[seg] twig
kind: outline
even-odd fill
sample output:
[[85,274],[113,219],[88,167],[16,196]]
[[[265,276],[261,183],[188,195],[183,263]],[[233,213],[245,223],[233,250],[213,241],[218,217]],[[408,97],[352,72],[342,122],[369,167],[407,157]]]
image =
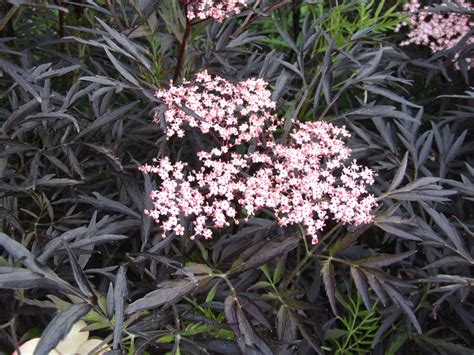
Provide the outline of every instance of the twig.
[[[304,257],[298,263],[293,271],[284,282],[284,289],[288,288],[288,287],[296,276],[304,270],[307,266],[307,262],[314,257],[317,249],[323,242],[336,233],[341,226],[343,224],[339,222],[327,233],[319,240],[318,244],[314,245]],[[302,235],[303,239],[307,236]]]
[[185,31],[183,35],[183,37],[179,47],[177,63],[174,75],[174,81],[177,81],[179,78],[183,64],[186,49],[186,45],[190,35],[191,34],[192,24],[187,18],[186,20],[186,26]]
[[300,6],[302,1],[300,0],[293,0],[293,7],[292,11],[293,15],[292,19],[293,39],[296,44],[300,30],[300,14],[301,16]]
[[19,7],[19,5],[14,5],[14,6],[10,8],[6,15],[4,17],[0,22],[0,32],[5,28],[11,19],[15,14]]
[[105,0],[105,2],[112,16],[114,21],[119,28],[121,32],[125,32],[125,28],[119,18],[113,6],[110,1],[111,0]]
[[251,18],[250,15],[247,17],[241,27],[236,30],[232,35],[232,37],[236,37],[238,36],[246,30],[249,26],[255,22],[264,15],[267,15],[273,11],[274,11],[291,3],[291,0],[284,0],[280,2],[273,5],[271,5],[266,8],[260,13]]
[[[58,29],[59,39],[63,39],[65,36],[65,21],[64,12],[60,11],[58,13]],[[65,46],[64,42],[61,42],[59,45],[60,49],[60,53],[65,54]],[[58,0],[57,3],[60,6],[62,2],[61,0]]]

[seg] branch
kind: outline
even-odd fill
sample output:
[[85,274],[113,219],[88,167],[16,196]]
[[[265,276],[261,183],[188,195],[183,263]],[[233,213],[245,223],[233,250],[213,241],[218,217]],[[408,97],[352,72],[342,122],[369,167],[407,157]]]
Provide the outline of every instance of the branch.
[[191,22],[187,19],[186,20],[186,26],[181,43],[180,44],[178,54],[177,64],[174,75],[174,81],[177,81],[179,78],[183,64],[184,56],[185,56],[186,46],[188,40],[191,33],[192,26]]
[[113,6],[110,1],[111,0],[105,0],[105,2],[112,16],[114,21],[119,28],[121,32],[125,32],[125,28],[119,18]]

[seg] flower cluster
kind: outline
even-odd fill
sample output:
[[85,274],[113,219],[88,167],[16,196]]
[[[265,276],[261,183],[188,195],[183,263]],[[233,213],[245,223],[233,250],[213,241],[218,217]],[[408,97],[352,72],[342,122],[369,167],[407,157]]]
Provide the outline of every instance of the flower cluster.
[[[205,71],[198,74],[193,82],[186,82],[180,86],[171,86],[169,90],[161,90],[156,93],[156,97],[167,105],[168,109],[165,113],[165,118],[167,125],[167,138],[176,135],[183,138],[187,126],[199,128],[202,133],[207,133],[211,132],[219,137],[226,145],[233,144],[239,144],[259,135],[266,126],[274,124],[274,117],[267,111],[274,108],[274,104],[271,100],[271,94],[266,88],[266,83],[260,79],[250,79],[239,83],[235,85],[220,77],[213,78]],[[155,123],[160,120],[155,116]]]
[[224,20],[230,13],[240,13],[240,6],[244,6],[247,4],[247,0],[191,0],[187,6],[187,16],[190,21],[196,18],[200,19],[213,18],[220,22]]
[[[412,27],[407,40],[400,44],[403,45],[415,44],[428,46],[433,53],[439,51],[451,48],[457,44],[464,36],[468,34],[474,24],[471,20],[469,15],[451,12],[436,13],[424,11],[427,7],[423,7],[418,0],[411,0],[404,5],[404,9],[408,14]],[[466,0],[457,0],[456,3],[464,8],[470,9],[474,9]],[[396,31],[408,24],[405,22],[397,27]],[[474,43],[474,39],[472,37],[468,43]],[[448,6],[445,2],[440,6]]]
[[[286,145],[276,141],[273,134],[278,121],[268,110],[274,107],[264,81],[251,79],[234,85],[219,77],[212,78],[205,72],[198,75],[194,83],[188,82],[178,87],[171,85],[170,90],[158,92],[158,97],[163,98],[168,108],[165,117],[169,125],[168,136],[174,135],[183,136],[187,127],[196,127],[214,141],[211,150],[197,152],[199,164],[195,169],[184,162],[173,162],[167,157],[154,159],[155,164],[142,166],[141,171],[158,174],[161,183],[159,188],[151,193],[154,208],[145,212],[162,225],[164,237],[173,230],[178,236],[189,232],[192,239],[199,236],[211,238],[214,230],[239,222],[238,217],[250,218],[263,209],[273,212],[278,224],[282,226],[302,224],[315,243],[319,232],[330,218],[355,225],[371,222],[372,217],[370,213],[375,204],[375,198],[367,192],[366,186],[373,183],[373,171],[350,160],[351,150],[345,145],[344,138],[349,137],[348,131],[325,122],[303,123],[294,122],[294,128]],[[198,120],[188,112],[182,111],[184,106],[203,118]],[[271,128],[265,130],[266,120]],[[191,225],[186,225],[188,220],[192,221]]]

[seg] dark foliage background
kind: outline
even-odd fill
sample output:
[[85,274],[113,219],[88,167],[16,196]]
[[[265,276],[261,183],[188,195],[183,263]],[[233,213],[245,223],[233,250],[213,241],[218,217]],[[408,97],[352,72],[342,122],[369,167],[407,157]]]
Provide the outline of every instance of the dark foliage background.
[[[330,1],[255,1],[249,9],[220,23],[208,20],[193,25],[180,68],[176,69],[186,22],[179,1],[14,1],[0,5],[0,147],[0,350],[7,353],[44,330],[50,335],[44,349],[54,347],[62,335],[57,329],[84,317],[95,335],[107,341],[116,353],[232,353],[259,354],[363,353],[472,354],[474,329],[472,293],[474,170],[472,71],[466,59],[472,57],[474,45],[459,44],[457,48],[433,55],[418,47],[398,48],[401,36],[391,31],[401,20],[396,2]],[[357,228],[332,225],[313,247],[300,232],[278,229],[264,213],[235,231],[224,231],[218,239],[193,241],[172,235],[162,240],[159,226],[143,214],[155,183],[136,169],[159,154],[177,155],[185,146],[165,140],[161,126],[151,123],[151,115],[159,106],[152,93],[175,76],[188,78],[202,69],[236,80],[260,76],[270,83],[278,114],[287,119],[324,120],[347,125],[353,135],[350,143],[357,158],[378,171],[374,192],[380,198],[374,224]],[[458,71],[452,63],[455,53],[460,53]]]

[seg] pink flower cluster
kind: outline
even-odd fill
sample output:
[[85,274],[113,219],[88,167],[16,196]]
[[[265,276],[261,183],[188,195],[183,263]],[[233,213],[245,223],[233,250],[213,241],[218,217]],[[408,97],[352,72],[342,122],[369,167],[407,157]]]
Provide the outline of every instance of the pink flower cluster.
[[[274,125],[274,116],[267,112],[274,108],[275,104],[271,100],[271,94],[266,88],[266,83],[260,79],[250,79],[239,83],[235,85],[224,79],[219,77],[212,78],[206,71],[200,72],[192,83],[188,81],[179,86],[172,86],[167,90],[161,90],[156,93],[157,98],[163,101],[169,107],[165,114],[165,119],[168,127],[167,132],[167,138],[174,136],[183,137],[187,126],[199,128],[202,133],[212,132],[225,142],[225,145],[239,144],[261,134],[266,125]],[[155,117],[155,123],[159,118]],[[270,130],[275,128],[270,126]]]
[[[404,5],[404,9],[408,14],[412,27],[407,40],[400,44],[403,45],[415,44],[428,46],[433,53],[439,51],[451,48],[454,46],[470,31],[474,24],[468,15],[450,12],[435,13],[423,11],[427,6],[422,7],[419,0],[411,0]],[[457,5],[469,9],[474,9],[466,0],[456,0]],[[397,27],[396,31],[408,24],[405,22]],[[471,38],[467,43],[474,43],[474,38]],[[448,6],[445,2],[440,6]]]
[[[162,225],[163,237],[173,230],[178,235],[189,233],[191,239],[200,236],[211,238],[214,230],[239,222],[238,217],[246,219],[265,209],[274,215],[277,223],[282,226],[303,224],[315,244],[318,240],[318,232],[322,230],[330,218],[357,225],[372,222],[371,210],[375,205],[375,196],[368,194],[366,186],[373,183],[373,171],[350,159],[351,151],[346,145],[343,139],[350,136],[347,130],[325,122],[303,123],[294,122],[294,127],[287,144],[278,143],[273,134],[278,121],[268,110],[274,107],[264,81],[251,79],[234,85],[218,76],[212,78],[205,72],[198,75],[194,83],[188,82],[181,86],[171,86],[169,90],[157,92],[157,96],[166,102],[168,109],[165,115],[170,126],[168,136],[176,134],[180,136],[193,127],[213,140],[214,148],[196,153],[200,165],[193,168],[183,161],[172,162],[169,157],[156,158],[153,165],[143,165],[141,171],[158,174],[161,183],[159,188],[151,193],[154,209],[145,211]],[[182,111],[182,106],[197,112],[202,119],[198,120],[192,115]],[[265,129],[267,120],[269,129]]]
[[224,20],[230,13],[240,13],[240,6],[244,6],[247,4],[247,0],[190,0],[187,6],[187,16],[190,21],[196,18],[201,19],[213,18],[220,22]]

